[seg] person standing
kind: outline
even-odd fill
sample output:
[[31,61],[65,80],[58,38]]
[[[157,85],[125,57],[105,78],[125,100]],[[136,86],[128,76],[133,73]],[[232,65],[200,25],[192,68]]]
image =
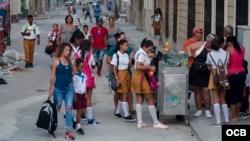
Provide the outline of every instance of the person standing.
[[153,128],[157,129],[158,128],[162,129],[166,129],[169,127],[168,126],[160,122],[159,121],[157,117],[156,110],[154,103],[153,93],[150,88],[149,84],[146,78],[141,79],[141,78],[143,71],[155,71],[155,67],[154,66],[150,66],[151,61],[148,55],[152,50],[153,48],[153,43],[151,40],[143,39],[142,44],[141,42],[141,47],[136,53],[134,58],[135,60],[135,70],[132,77],[131,86],[131,91],[135,93],[136,93],[137,104],[136,105],[136,111],[138,123],[137,128],[144,128],[148,126],[143,122],[142,117],[142,107],[144,99],[145,98],[147,102],[149,112],[153,120]]
[[38,27],[33,22],[33,17],[32,15],[28,15],[28,21],[22,28],[21,33],[23,36],[23,43],[25,56],[25,60],[26,64],[25,63],[25,68],[33,67],[34,53],[36,41],[37,41],[37,45],[41,44],[40,43],[40,32]]
[[96,20],[96,24],[97,26],[100,16],[101,11],[102,12],[101,8],[99,4],[98,3],[94,9],[94,15]]
[[59,112],[61,108],[63,100],[65,104],[66,116],[65,114],[66,129],[65,138],[74,140],[75,138],[72,132],[72,117],[73,119],[72,112],[73,102],[74,92],[73,88],[72,79],[74,75],[72,61],[71,63],[70,57],[72,50],[71,45],[68,43],[62,43],[58,48],[58,50],[56,56],[57,57],[53,62],[51,72],[49,90],[49,98],[53,97],[55,103],[57,107],[57,111]]
[[67,42],[70,43],[70,40],[74,31],[76,30],[75,26],[73,24],[73,17],[71,15],[67,15],[65,18],[65,24],[60,27],[58,36],[57,40],[57,44],[59,44],[63,42]]
[[[227,38],[231,36],[233,36],[234,30],[233,26],[229,25],[226,25],[224,28],[224,37]],[[227,50],[227,45],[225,44],[223,49],[226,50]]]
[[154,43],[155,45],[159,45],[161,30],[163,21],[161,9],[159,8],[158,7],[155,11],[155,13],[151,18],[153,19],[153,23],[152,25],[154,29],[155,40]]
[[[114,17],[109,17],[108,21],[109,21],[108,36],[108,41],[107,50],[109,50],[112,46],[116,46],[117,42],[116,41],[115,34],[119,33],[120,31],[119,27],[115,26],[115,24]],[[109,56],[106,57],[107,71],[110,72],[110,63],[112,58],[111,58],[112,56],[109,57]],[[108,75],[107,76],[108,78]]]
[[240,112],[241,107],[243,98],[243,93],[246,77],[245,69],[243,65],[243,63],[245,55],[245,51],[244,47],[239,44],[236,37],[234,36],[230,36],[226,38],[227,50],[229,52],[230,56],[228,67],[228,72],[229,78],[228,78],[230,86],[230,90],[229,88],[227,95],[228,95],[228,101],[230,106],[231,114],[232,118],[231,116],[230,122],[236,122],[239,120]]
[[97,75],[100,76],[101,76],[101,72],[103,64],[103,62],[105,51],[107,48],[107,41],[108,31],[106,27],[103,27],[103,19],[99,19],[98,21],[98,25],[92,28],[90,34],[91,32],[92,42],[93,54],[94,56],[97,68]]
[[77,12],[76,13],[76,9],[74,6],[72,13],[73,21],[73,25],[74,25],[76,29],[80,26],[81,26],[80,18]]
[[[113,69],[112,67],[116,79],[116,83],[118,87],[117,93],[120,94],[121,107],[122,107],[124,114],[124,120],[127,121],[135,121],[135,119],[129,115],[128,102],[128,94],[130,91],[131,80],[131,76],[129,73],[129,68],[132,67],[132,62],[133,54],[131,54],[130,58],[126,52],[128,48],[128,41],[126,40],[120,40],[117,44],[116,53],[113,55],[111,63],[113,67]],[[118,117],[122,117],[120,114],[120,109],[117,109],[116,112],[115,116]]]
[[90,22],[93,22],[92,19],[90,12],[90,5],[88,4],[86,4],[86,12],[84,20],[86,20],[88,16],[90,18]]
[[228,107],[225,98],[225,90],[222,88],[221,88],[214,83],[213,76],[216,72],[216,64],[217,64],[219,59],[223,61],[221,62],[225,62],[225,67],[227,67],[229,58],[228,53],[222,48],[224,45],[224,38],[221,36],[216,35],[213,40],[211,44],[211,46],[212,50],[207,54],[207,58],[206,63],[211,71],[208,86],[208,90],[209,88],[212,92],[214,112],[215,114],[216,123],[213,123],[212,126],[219,127],[223,124],[221,121],[221,109],[222,109],[224,117],[224,122],[226,125],[229,121]]

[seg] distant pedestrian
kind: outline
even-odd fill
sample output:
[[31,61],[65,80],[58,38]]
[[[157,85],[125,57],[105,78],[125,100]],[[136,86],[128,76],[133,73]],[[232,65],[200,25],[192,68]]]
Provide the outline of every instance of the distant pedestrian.
[[88,16],[90,18],[90,22],[93,22],[92,19],[90,12],[90,5],[88,4],[86,4],[86,12],[84,20],[86,20]]
[[126,52],[128,48],[128,41],[126,40],[121,40],[117,43],[117,47],[114,55],[113,55],[111,63],[113,67],[112,68],[116,79],[116,83],[118,87],[117,93],[121,96],[119,96],[120,98],[121,106],[117,106],[119,107],[116,110],[115,116],[119,118],[123,118],[122,117],[120,114],[120,110],[119,108],[122,108],[124,113],[124,120],[127,121],[135,121],[135,119],[131,116],[129,115],[128,102],[128,93],[130,92],[131,80],[131,76],[129,72],[129,68],[133,66],[132,65],[133,54],[129,57],[127,53]]
[[71,45],[68,43],[62,43],[58,48],[57,54],[56,55],[57,59],[55,59],[52,66],[49,89],[49,97],[54,97],[54,101],[57,107],[58,112],[60,111],[62,104],[63,100],[65,104],[66,116],[65,114],[66,129],[65,138],[74,140],[75,138],[72,132],[72,118],[73,118],[72,114],[72,110],[74,93],[72,82],[73,75],[73,67],[72,63],[70,59],[70,55],[72,51]]
[[91,46],[92,40],[91,33],[89,31],[88,25],[84,25],[83,27],[84,41],[85,42],[89,42]]
[[155,11],[154,15],[151,17],[153,19],[153,23],[152,25],[154,29],[155,41],[154,40],[155,45],[159,45],[160,38],[162,27],[163,20],[162,13],[160,8],[157,8]]
[[[116,43],[116,41],[115,34],[119,33],[121,31],[119,27],[115,25],[114,17],[109,17],[108,22],[109,20],[108,35],[108,41],[107,50],[109,50],[112,46],[116,46],[117,41]],[[110,72],[110,66],[111,58],[112,56],[109,57],[109,56],[106,57],[107,71]]]
[[92,28],[91,30],[91,34],[93,43],[92,44],[93,54],[96,62],[97,70],[97,75],[100,76],[101,76],[101,72],[103,64],[104,55],[107,48],[107,40],[108,32],[107,28],[103,26],[103,20],[101,19],[98,20],[98,25]]
[[157,117],[156,110],[154,103],[153,93],[150,88],[149,84],[146,78],[143,78],[143,80],[141,80],[142,72],[148,70],[155,71],[155,67],[154,66],[150,66],[151,61],[148,55],[152,50],[153,48],[153,43],[151,40],[143,39],[142,44],[141,42],[141,47],[136,53],[134,59],[135,57],[135,70],[132,77],[131,88],[132,92],[136,93],[136,97],[137,101],[136,106],[136,111],[138,123],[137,128],[144,128],[148,126],[143,122],[142,117],[142,107],[144,99],[145,98],[147,102],[149,112],[153,120],[153,127],[156,128],[164,129],[168,128],[168,126],[160,122],[159,121]]
[[74,25],[73,24],[73,17],[71,15],[67,15],[65,18],[65,24],[64,24],[60,27],[58,36],[57,41],[58,45],[59,44],[63,42],[67,42],[70,43],[70,39],[73,33],[76,29]]
[[213,62],[216,62],[217,63],[220,58],[224,63],[225,61],[226,68],[228,64],[229,55],[227,55],[228,53],[224,50],[222,48],[224,45],[224,38],[221,36],[216,35],[213,40],[211,44],[211,46],[212,50],[207,54],[207,58],[206,63],[208,64],[208,68],[211,70],[209,82],[208,87],[212,92],[214,112],[215,113],[216,123],[213,123],[212,126],[219,127],[223,124],[221,121],[221,109],[222,109],[224,117],[224,121],[226,124],[229,122],[228,107],[225,98],[225,90],[222,88],[220,88],[214,83],[213,76],[216,72],[216,64]]
[[40,32],[38,27],[33,22],[33,17],[32,15],[28,15],[28,21],[22,28],[21,33],[23,36],[23,43],[25,56],[25,60],[26,64],[25,63],[25,68],[33,67],[34,54],[36,41],[37,41],[37,45],[41,44],[40,43]]
[[[233,26],[229,25],[226,25],[224,28],[224,37],[227,38],[231,36],[233,36],[234,30]],[[225,44],[223,49],[226,50],[227,50],[227,45]]]
[[57,40],[59,32],[58,28],[58,24],[56,23],[53,24],[53,28],[48,34],[48,44],[49,46],[50,44],[53,49],[54,50],[52,54],[51,53],[51,57],[55,56],[55,53],[58,45],[57,44]]
[[73,78],[73,85],[76,98],[76,102],[73,105],[74,109],[78,110],[77,111],[76,117],[74,117],[75,122],[76,120],[76,125],[77,133],[80,135],[84,135],[84,133],[83,129],[81,125],[81,116],[85,114],[86,112],[87,103],[86,94],[86,82],[87,76],[82,73],[84,68],[83,64],[83,60],[80,58],[79,58],[75,60],[76,73],[74,77]]
[[94,14],[96,21],[96,26],[98,23],[98,21],[100,17],[100,13],[102,12],[101,8],[99,4],[98,3],[94,9]]
[[73,21],[73,25],[74,25],[76,29],[80,26],[81,26],[81,23],[80,18],[77,12],[75,7],[74,6],[72,13]]

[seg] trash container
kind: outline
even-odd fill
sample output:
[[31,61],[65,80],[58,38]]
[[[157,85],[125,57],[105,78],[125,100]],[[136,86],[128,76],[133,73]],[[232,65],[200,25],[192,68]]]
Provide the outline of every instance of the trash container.
[[172,52],[163,55],[163,59],[159,64],[158,77],[158,81],[161,83],[157,92],[158,93],[157,98],[157,105],[159,112],[160,117],[162,117],[166,115],[175,115],[177,119],[178,120],[179,120],[178,116],[181,116],[185,118],[185,124],[187,125],[189,124],[188,117],[188,110],[187,106],[188,96],[187,92],[188,88],[188,75],[187,58],[187,54],[182,52],[180,53],[176,52]]
[[6,45],[4,39],[4,29],[2,28],[0,28],[0,56],[2,56],[5,51],[6,47]]

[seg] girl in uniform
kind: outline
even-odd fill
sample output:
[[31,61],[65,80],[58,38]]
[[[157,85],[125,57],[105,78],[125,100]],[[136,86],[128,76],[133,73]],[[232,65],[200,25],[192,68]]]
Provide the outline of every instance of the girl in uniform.
[[153,43],[151,40],[143,39],[142,44],[141,42],[141,47],[136,53],[134,58],[135,60],[135,70],[132,77],[131,87],[131,91],[135,93],[136,93],[137,102],[136,107],[136,111],[138,123],[137,127],[140,128],[144,128],[148,126],[143,122],[142,117],[142,106],[144,98],[146,99],[148,105],[148,109],[151,116],[154,122],[153,127],[156,128],[164,129],[168,128],[168,126],[160,122],[159,121],[157,117],[156,110],[154,103],[153,93],[151,90],[146,78],[145,77],[141,80],[142,75],[143,71],[152,70],[150,71],[155,71],[155,67],[154,66],[150,66],[151,61],[148,55],[152,50],[153,48]]

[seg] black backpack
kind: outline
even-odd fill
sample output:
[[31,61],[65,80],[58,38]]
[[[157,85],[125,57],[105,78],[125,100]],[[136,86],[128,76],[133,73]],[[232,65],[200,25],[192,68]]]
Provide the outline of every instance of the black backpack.
[[41,109],[39,113],[38,119],[36,123],[36,124],[38,128],[42,128],[49,131],[47,132],[55,137],[53,138],[56,138],[54,132],[56,130],[57,126],[57,112],[56,105],[49,99],[47,100],[46,100],[43,104]]

